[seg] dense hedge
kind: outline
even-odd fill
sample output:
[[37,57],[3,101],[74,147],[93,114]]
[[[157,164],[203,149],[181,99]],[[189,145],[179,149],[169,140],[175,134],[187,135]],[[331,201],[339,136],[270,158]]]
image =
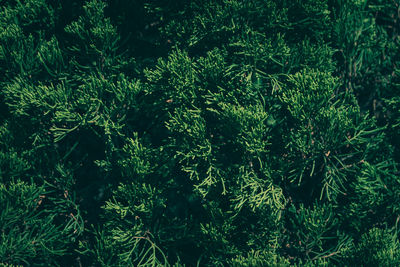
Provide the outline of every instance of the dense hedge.
[[400,266],[399,222],[400,216],[400,2],[396,0],[185,0],[163,1],[131,0],[100,1],[1,0],[0,8],[0,265],[9,266],[394,266]]

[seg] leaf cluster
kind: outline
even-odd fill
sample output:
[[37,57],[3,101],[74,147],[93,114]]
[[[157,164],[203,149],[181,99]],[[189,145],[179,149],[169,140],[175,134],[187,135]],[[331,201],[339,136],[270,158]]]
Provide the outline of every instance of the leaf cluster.
[[0,0],[0,265],[66,266],[397,266],[400,262],[399,232],[400,206],[399,164],[400,160],[400,135],[399,2],[379,0],[257,0],[147,1],[143,0],[89,1]]

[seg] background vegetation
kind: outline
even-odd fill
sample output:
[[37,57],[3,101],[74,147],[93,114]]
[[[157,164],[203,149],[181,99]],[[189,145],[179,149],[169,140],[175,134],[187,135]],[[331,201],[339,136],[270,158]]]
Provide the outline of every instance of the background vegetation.
[[182,0],[166,1],[124,0],[102,1],[0,0],[0,263],[5,266],[264,266],[400,266],[399,226],[400,214],[400,2],[396,0]]

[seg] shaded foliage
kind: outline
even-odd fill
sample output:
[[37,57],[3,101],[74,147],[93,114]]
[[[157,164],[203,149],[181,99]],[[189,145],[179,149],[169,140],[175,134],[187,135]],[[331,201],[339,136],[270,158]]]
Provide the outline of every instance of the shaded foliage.
[[37,266],[396,266],[400,264],[399,252],[400,188],[399,180],[400,136],[399,2],[379,0],[342,0],[156,1],[135,0],[101,1],[2,0],[0,7],[0,264]]

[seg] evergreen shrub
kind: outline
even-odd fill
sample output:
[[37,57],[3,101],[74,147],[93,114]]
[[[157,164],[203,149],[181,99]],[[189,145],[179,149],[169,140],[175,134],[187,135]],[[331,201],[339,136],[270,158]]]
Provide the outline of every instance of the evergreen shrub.
[[119,0],[54,1],[46,0],[1,0],[0,5],[0,266],[400,266],[399,224],[400,218],[400,5],[399,0],[179,0],[173,1]]

